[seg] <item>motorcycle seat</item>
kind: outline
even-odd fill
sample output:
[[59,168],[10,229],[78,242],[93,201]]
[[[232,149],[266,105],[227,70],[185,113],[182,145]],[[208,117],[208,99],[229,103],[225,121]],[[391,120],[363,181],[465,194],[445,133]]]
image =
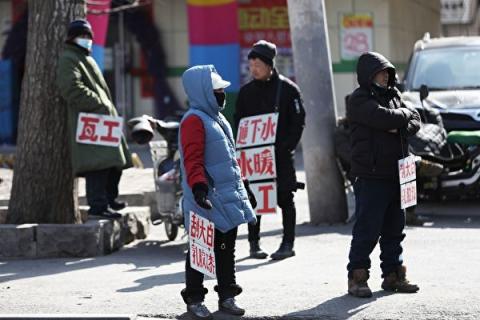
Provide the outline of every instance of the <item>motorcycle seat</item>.
[[480,145],[480,130],[476,130],[478,131],[452,131],[448,133],[447,140],[450,143],[457,143],[467,145]]

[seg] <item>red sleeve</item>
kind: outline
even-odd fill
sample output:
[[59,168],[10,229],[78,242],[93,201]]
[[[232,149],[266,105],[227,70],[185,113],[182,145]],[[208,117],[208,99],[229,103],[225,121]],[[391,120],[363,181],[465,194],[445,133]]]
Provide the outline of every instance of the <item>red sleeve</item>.
[[186,172],[187,180],[188,185],[192,188],[195,183],[203,183],[207,184],[207,180],[205,174],[204,162],[205,132],[203,123],[199,117],[195,115],[191,115],[183,121],[180,128],[181,144],[183,152],[184,160],[183,164]]

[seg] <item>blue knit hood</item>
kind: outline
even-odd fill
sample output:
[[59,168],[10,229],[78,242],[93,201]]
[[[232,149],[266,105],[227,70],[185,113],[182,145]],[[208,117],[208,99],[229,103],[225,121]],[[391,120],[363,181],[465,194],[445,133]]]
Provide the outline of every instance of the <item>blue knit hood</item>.
[[211,117],[215,118],[219,115],[220,108],[215,97],[213,90],[211,75],[212,72],[218,73],[213,65],[198,65],[190,68],[183,73],[182,80],[184,89],[188,97],[189,105],[191,108],[200,110],[210,115]]

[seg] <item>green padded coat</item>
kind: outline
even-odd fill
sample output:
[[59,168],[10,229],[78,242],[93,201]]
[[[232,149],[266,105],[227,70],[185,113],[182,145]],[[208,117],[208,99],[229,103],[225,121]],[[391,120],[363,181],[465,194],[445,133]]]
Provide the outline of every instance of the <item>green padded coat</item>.
[[70,143],[72,159],[72,167],[75,175],[78,176],[86,172],[94,171],[109,168],[116,167],[120,169],[124,169],[132,166],[131,157],[125,138],[122,136],[122,142],[118,147],[104,146],[77,143],[75,140],[78,117],[79,113],[82,112],[118,116],[117,112],[113,104],[110,92],[101,72],[93,58],[83,49],[75,45],[67,43],[59,58],[56,80],[60,93],[66,102],[66,107],[68,107],[68,124],[70,135]]

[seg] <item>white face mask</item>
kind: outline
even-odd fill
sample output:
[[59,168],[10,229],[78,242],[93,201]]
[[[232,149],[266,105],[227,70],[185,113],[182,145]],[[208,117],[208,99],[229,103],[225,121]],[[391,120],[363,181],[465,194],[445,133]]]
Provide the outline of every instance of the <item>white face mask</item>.
[[88,50],[89,51],[91,51],[93,41],[91,39],[81,38],[76,38],[75,41],[75,43],[84,48]]

